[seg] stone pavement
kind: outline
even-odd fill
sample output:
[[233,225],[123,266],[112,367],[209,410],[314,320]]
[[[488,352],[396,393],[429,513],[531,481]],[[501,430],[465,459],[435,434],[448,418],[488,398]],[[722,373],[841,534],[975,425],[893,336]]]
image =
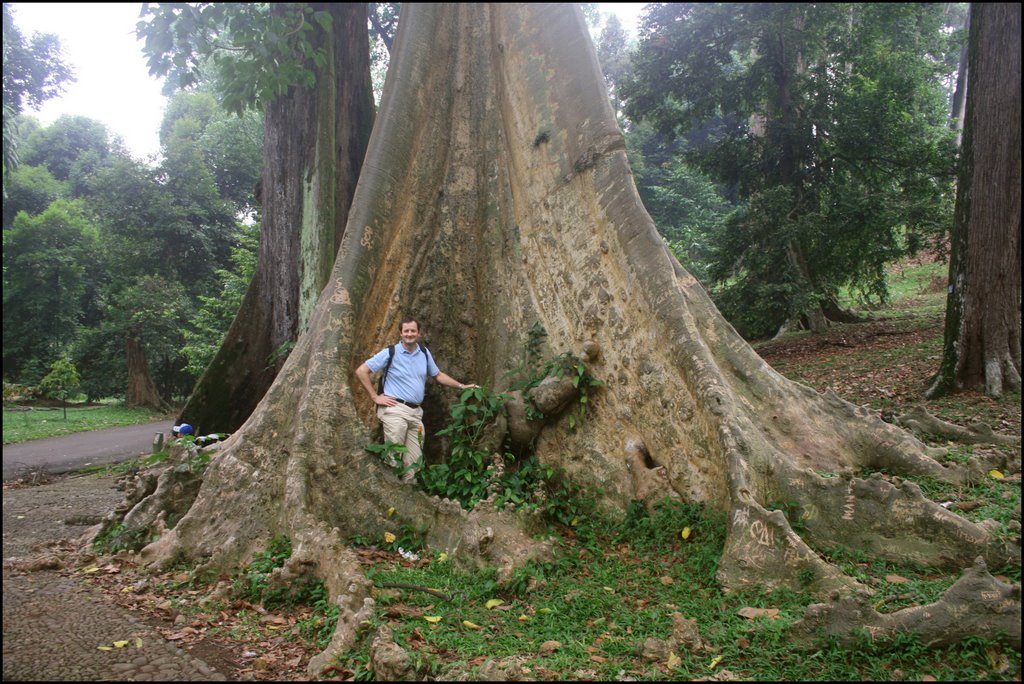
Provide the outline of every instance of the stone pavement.
[[[69,477],[51,484],[3,491],[3,680],[126,681],[224,681],[228,677],[163,638],[159,632],[130,612],[106,600],[99,591],[73,575],[48,569],[27,572],[20,570],[18,560],[38,555],[43,542],[76,539],[121,501],[122,494],[114,488],[115,477]],[[127,645],[116,649],[114,642],[128,641]]]

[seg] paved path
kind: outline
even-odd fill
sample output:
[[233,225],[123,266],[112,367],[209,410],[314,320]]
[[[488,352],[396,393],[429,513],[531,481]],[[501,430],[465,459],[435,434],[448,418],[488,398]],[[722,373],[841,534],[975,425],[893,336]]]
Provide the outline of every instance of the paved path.
[[174,424],[171,419],[157,422],[99,430],[2,446],[3,482],[13,479],[26,470],[41,468],[53,474],[74,471],[90,465],[115,463],[144,454],[151,453],[154,436],[158,432],[164,433],[167,440]]
[[[167,640],[153,627],[129,611],[109,601],[71,569],[27,571],[20,570],[18,560],[35,556],[42,550],[39,545],[49,540],[76,539],[95,521],[122,500],[123,494],[114,488],[116,477],[69,477],[48,485],[3,490],[3,613],[2,668],[4,681],[144,681],[224,681],[227,675]],[[115,642],[128,642],[116,649]]]

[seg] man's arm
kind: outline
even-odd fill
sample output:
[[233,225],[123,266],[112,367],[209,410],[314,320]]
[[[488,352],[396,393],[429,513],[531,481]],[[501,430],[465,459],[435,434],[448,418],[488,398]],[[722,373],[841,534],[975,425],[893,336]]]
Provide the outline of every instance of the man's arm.
[[461,383],[442,372],[439,372],[434,378],[442,385],[460,390],[472,387],[473,388],[479,387],[477,384],[465,384]]
[[395,399],[386,395],[378,394],[373,388],[370,379],[370,369],[364,361],[355,371],[356,376],[375,404],[382,406],[393,406],[397,403]]

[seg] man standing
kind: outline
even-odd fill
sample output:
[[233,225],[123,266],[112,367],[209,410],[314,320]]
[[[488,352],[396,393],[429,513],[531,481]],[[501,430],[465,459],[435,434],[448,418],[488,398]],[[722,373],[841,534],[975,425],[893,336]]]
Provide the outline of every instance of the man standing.
[[[439,370],[428,349],[418,343],[420,332],[418,323],[414,318],[406,317],[400,324],[401,343],[383,349],[358,367],[355,374],[378,408],[377,415],[383,426],[386,441],[407,447],[402,459],[406,469],[403,479],[408,482],[414,480],[416,464],[421,460],[424,436],[422,404],[425,392],[425,385],[428,375],[443,385],[460,390],[478,386],[462,384]],[[369,374],[384,370],[380,394],[373,389]]]

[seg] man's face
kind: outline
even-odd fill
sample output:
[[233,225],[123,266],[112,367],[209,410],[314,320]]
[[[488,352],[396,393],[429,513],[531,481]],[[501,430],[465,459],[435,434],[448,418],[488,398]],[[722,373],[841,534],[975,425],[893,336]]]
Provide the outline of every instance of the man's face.
[[415,345],[419,336],[418,323],[414,322],[410,322],[402,325],[401,328],[401,336],[403,343],[408,346]]

